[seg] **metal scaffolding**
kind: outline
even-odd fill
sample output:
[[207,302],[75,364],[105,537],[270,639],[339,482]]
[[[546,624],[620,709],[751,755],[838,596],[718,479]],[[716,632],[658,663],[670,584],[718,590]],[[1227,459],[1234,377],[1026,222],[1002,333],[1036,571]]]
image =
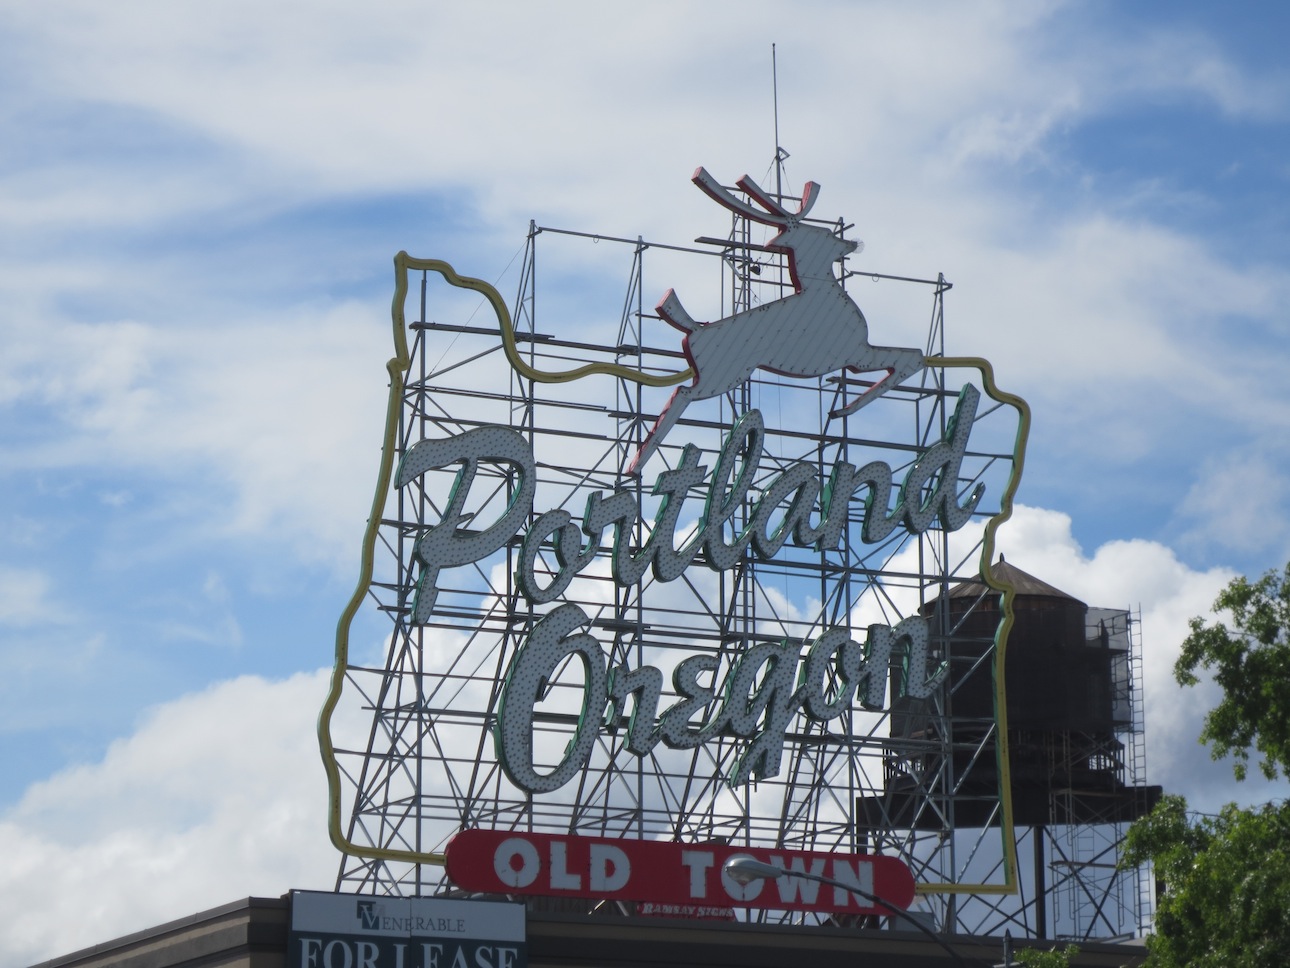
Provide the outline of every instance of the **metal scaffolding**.
[[[956,715],[954,689],[869,710],[858,705],[824,724],[797,713],[788,725],[778,773],[732,786],[728,781],[749,741],[717,734],[687,749],[655,745],[633,752],[631,711],[611,705],[587,765],[572,782],[550,793],[526,793],[509,781],[499,764],[493,737],[506,670],[549,604],[534,605],[517,585],[524,529],[487,559],[443,573],[430,620],[415,624],[410,613],[422,574],[412,552],[420,534],[444,516],[458,472],[454,466],[388,488],[360,627],[367,638],[343,669],[344,691],[334,719],[336,756],[346,809],[344,836],[359,852],[342,857],[338,890],[426,896],[454,890],[433,859],[456,830],[472,827],[890,854],[904,859],[927,890],[919,904],[946,930],[963,930],[962,913],[978,893],[1015,889],[998,777],[1006,753],[993,720]],[[761,643],[788,643],[802,650],[830,627],[864,628],[929,615],[933,629],[929,665],[992,667],[995,642],[964,641],[961,621],[935,605],[983,567],[988,521],[998,516],[1015,474],[1022,419],[1016,409],[986,395],[980,368],[944,359],[943,310],[949,282],[855,271],[844,264],[841,279],[873,279],[863,292],[891,318],[918,316],[927,368],[855,414],[834,415],[873,381],[844,371],[816,379],[794,379],[759,370],[734,391],[690,404],[641,477],[623,474],[672,391],[604,374],[564,383],[535,383],[516,372],[503,356],[496,324],[480,322],[478,294],[450,286],[434,271],[411,269],[405,305],[411,362],[397,420],[395,465],[417,442],[499,425],[517,430],[533,447],[538,475],[533,515],[564,508],[577,520],[592,495],[627,490],[642,509],[625,547],[644,548],[661,502],[651,485],[657,472],[679,467],[685,445],[697,446],[710,473],[732,424],[755,407],[765,418],[764,448],[750,492],[726,528],[735,536],[753,520],[755,495],[803,462],[825,483],[835,465],[883,462],[899,483],[918,456],[950,434],[961,389],[970,382],[984,391],[954,493],[962,499],[980,484],[986,493],[967,526],[948,532],[938,522],[917,535],[899,527],[878,541],[864,540],[865,491],[853,498],[838,546],[823,550],[786,543],[771,557],[745,551],[730,569],[691,567],[667,581],[647,572],[636,584],[615,582],[608,542],[557,599],[583,609],[610,668],[660,668],[667,683],[687,656],[707,656],[714,689],[744,651]],[[712,318],[771,302],[794,288],[784,256],[760,247],[763,228],[736,214],[726,237],[679,246],[531,226],[513,311],[516,344],[531,368],[565,370],[588,363],[615,363],[645,374],[676,373],[687,366],[679,335],[648,307],[672,284],[713,287]],[[534,756],[553,769],[577,730],[586,687],[582,666],[571,661],[552,674],[534,720]],[[517,491],[514,468],[481,461],[466,508],[482,526],[500,519]],[[562,564],[549,541],[535,552],[542,582],[554,581]],[[697,486],[675,532],[680,542],[699,516],[704,489]],[[783,912],[753,911],[751,919],[785,919]],[[722,699],[694,709],[696,724]],[[819,222],[845,238],[849,225]]]

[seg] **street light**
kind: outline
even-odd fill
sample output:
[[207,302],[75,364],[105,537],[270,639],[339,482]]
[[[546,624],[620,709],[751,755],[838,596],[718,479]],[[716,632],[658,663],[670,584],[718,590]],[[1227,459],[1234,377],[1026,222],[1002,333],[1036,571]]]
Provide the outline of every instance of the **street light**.
[[776,879],[786,876],[798,877],[850,892],[893,915],[907,920],[952,956],[957,964],[967,966],[962,956],[947,944],[930,929],[907,912],[889,904],[877,896],[859,889],[853,885],[820,875],[801,871],[788,871],[745,854],[736,854],[725,860],[724,871],[729,877],[741,885],[746,885],[755,880]]

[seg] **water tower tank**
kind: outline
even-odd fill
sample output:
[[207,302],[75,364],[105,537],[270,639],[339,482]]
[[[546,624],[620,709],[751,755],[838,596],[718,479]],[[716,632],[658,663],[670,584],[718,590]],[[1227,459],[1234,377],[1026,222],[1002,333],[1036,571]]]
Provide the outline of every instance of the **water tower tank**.
[[[1128,612],[1093,608],[1001,559],[992,568],[997,579],[1015,587],[1014,622],[1005,650],[1007,730],[1014,821],[1019,825],[1120,823],[1141,816],[1160,798],[1160,788],[1126,785],[1125,745],[1120,735],[1133,727]],[[943,740],[952,763],[955,788],[954,825],[968,827],[997,823],[998,764],[993,756],[980,756],[977,740],[987,736],[995,724],[994,642],[1001,618],[999,593],[978,577],[954,586],[946,596],[928,602],[921,611],[932,623],[933,639],[950,658],[950,678],[939,698],[943,716],[928,716],[930,700],[900,699],[892,709],[891,736],[914,741]],[[916,823],[936,823],[936,812],[920,811],[914,803],[921,783],[915,775],[894,771],[889,777],[881,805],[862,801],[857,805],[861,826],[877,826],[877,818],[917,817]]]
[[[1128,642],[1114,648],[1105,629],[1088,628],[1088,605],[1010,564],[1001,558],[993,568],[997,579],[1015,587],[1013,626],[1006,646],[1006,685],[1008,721],[1010,730],[1056,730],[1070,732],[1106,732],[1131,725],[1131,710],[1126,702],[1116,703],[1117,696],[1128,696]],[[994,687],[988,668],[973,664],[991,645],[1001,617],[999,595],[979,579],[957,584],[948,595],[949,628],[958,628],[954,635],[954,657],[962,685],[953,693],[955,717],[993,717]],[[923,614],[934,615],[940,603],[936,599],[926,606]]]

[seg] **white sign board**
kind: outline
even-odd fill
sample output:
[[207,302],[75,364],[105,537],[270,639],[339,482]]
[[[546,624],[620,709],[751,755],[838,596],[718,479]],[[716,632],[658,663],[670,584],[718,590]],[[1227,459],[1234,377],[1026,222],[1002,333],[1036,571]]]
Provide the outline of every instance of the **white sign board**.
[[291,922],[288,951],[288,968],[527,968],[527,959],[524,905],[496,902],[341,894],[295,891],[291,895]]

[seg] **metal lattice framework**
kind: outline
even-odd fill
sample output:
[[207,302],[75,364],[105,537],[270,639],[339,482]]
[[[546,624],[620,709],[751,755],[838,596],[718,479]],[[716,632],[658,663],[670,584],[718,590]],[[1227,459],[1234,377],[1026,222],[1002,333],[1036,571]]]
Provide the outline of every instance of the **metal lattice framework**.
[[[1064,696],[1009,671],[1010,709],[1024,708],[1027,714],[1010,721],[1009,738],[1014,796],[1019,871],[1017,896],[1010,897],[973,896],[955,907],[955,925],[967,934],[1027,936],[1058,941],[1121,940],[1141,935],[1148,927],[1153,907],[1153,883],[1149,866],[1130,868],[1122,865],[1124,840],[1131,822],[1149,811],[1162,793],[1146,784],[1139,619],[1125,609],[1086,608],[1074,602],[1084,612],[1082,653],[1109,667],[1111,675],[1071,676],[1072,666],[1063,666],[1062,694],[1085,704],[1081,712],[1067,712],[1039,727],[1032,721],[1037,704],[1062,703]],[[1014,629],[1009,650],[1037,649],[1060,662],[1061,649]],[[1031,700],[1017,701],[1017,691]]]
[[[689,750],[656,745],[643,756],[627,750],[628,710],[612,710],[586,766],[574,781],[549,794],[529,794],[513,785],[499,766],[493,735],[504,677],[535,623],[555,605],[532,605],[516,584],[523,530],[487,559],[443,572],[433,614],[425,625],[409,621],[420,572],[412,551],[419,535],[442,518],[459,468],[449,467],[379,491],[369,580],[355,615],[344,618],[336,701],[324,716],[324,736],[334,751],[333,803],[346,849],[337,881],[341,890],[421,896],[450,890],[437,857],[454,831],[475,827],[895,854],[910,864],[941,924],[955,924],[961,896],[1012,895],[1012,834],[998,780],[1008,763],[997,722],[956,722],[952,688],[874,712],[859,705],[825,724],[798,714],[789,724],[778,774],[732,787],[726,780],[749,741],[725,734]],[[518,430],[532,445],[538,473],[533,515],[561,507],[578,520],[590,494],[629,490],[641,509],[629,547],[644,547],[660,504],[652,483],[692,443],[710,472],[733,422],[755,407],[765,416],[765,446],[750,494],[758,494],[795,462],[807,462],[824,482],[837,462],[888,464],[898,485],[917,456],[945,437],[964,383],[983,392],[955,491],[962,497],[982,483],[986,494],[969,525],[949,533],[938,522],[918,535],[900,527],[878,542],[863,541],[864,491],[855,495],[838,548],[821,551],[788,543],[770,560],[747,552],[731,569],[715,571],[696,561],[675,580],[614,581],[608,542],[558,599],[582,608],[610,666],[656,666],[668,683],[677,664],[692,654],[716,656],[719,681],[743,651],[760,642],[807,644],[829,627],[864,628],[923,613],[933,626],[931,665],[956,662],[956,621],[939,605],[956,582],[980,573],[1016,482],[1026,421],[1023,404],[994,389],[987,365],[943,356],[944,281],[843,271],[880,282],[886,303],[921,317],[928,367],[851,416],[830,416],[872,384],[861,374],[795,380],[759,370],[734,392],[691,404],[639,478],[623,474],[671,391],[613,374],[545,384],[525,378],[507,360],[496,323],[481,321],[478,288],[449,285],[438,265],[403,259],[407,285],[395,303],[396,326],[406,319],[406,378],[392,418],[394,466],[414,444],[496,424]],[[685,369],[679,336],[646,307],[678,279],[721,281],[716,317],[778,299],[793,286],[782,257],[750,246],[759,227],[736,215],[728,238],[699,249],[531,227],[514,311],[516,347],[529,367],[546,372],[604,363],[661,376]],[[578,725],[586,683],[575,661],[555,670],[534,720],[534,757],[549,768],[558,763]],[[627,280],[612,313],[570,310],[569,292],[589,252],[601,263],[620,257]],[[467,505],[480,527],[501,517],[517,489],[513,467],[480,463]],[[550,302],[560,308],[539,315],[538,245],[556,283]],[[894,779],[914,784],[914,815],[902,788],[901,815],[885,815]],[[702,512],[705,484],[682,509],[677,542]],[[539,551],[537,573],[547,579],[560,565],[549,542]],[[971,663],[989,669],[996,655],[994,641],[969,649]],[[989,822],[966,831],[955,820],[964,809]],[[731,522],[737,534],[754,513],[750,499]],[[883,822],[856,823],[860,803]],[[984,794],[972,771],[994,778]]]
[[[1090,765],[1118,779],[1124,786],[1120,797],[1088,790],[1054,790],[1050,807],[1051,824],[1029,829],[1030,849],[1035,865],[1036,895],[1046,888],[1051,906],[1045,933],[1071,940],[1105,937],[1128,938],[1145,932],[1152,914],[1154,892],[1150,867],[1125,868],[1121,863],[1124,842],[1131,819],[1146,813],[1156,800],[1146,782],[1140,627],[1140,617],[1125,609],[1090,608],[1087,619],[1089,640],[1100,638],[1123,659],[1123,674],[1117,676],[1113,700],[1119,721],[1114,732],[1088,737],[1053,737],[1052,761],[1079,767]],[[1080,823],[1061,822],[1080,817]]]

